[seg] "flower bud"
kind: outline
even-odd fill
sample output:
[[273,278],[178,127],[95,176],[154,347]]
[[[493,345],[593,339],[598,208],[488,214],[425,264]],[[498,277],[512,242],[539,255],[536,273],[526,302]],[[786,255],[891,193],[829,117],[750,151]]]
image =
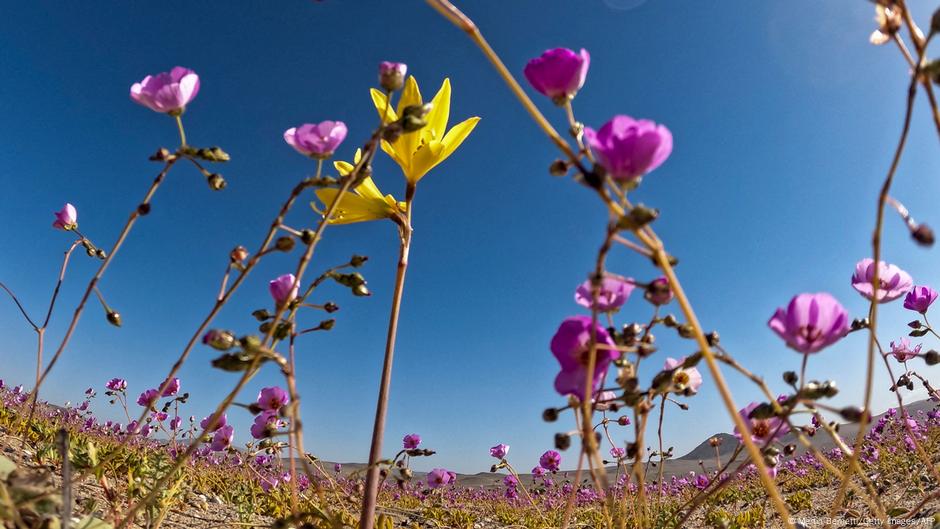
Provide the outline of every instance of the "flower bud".
[[569,167],[569,163],[563,160],[559,159],[552,162],[549,167],[549,174],[553,176],[557,176],[559,177],[564,176],[568,173]]
[[864,411],[859,408],[854,406],[849,406],[841,409],[839,413],[842,418],[850,422],[858,422],[862,419]]
[[717,331],[713,331],[708,333],[705,337],[709,346],[713,347],[719,344],[720,340],[720,336]]
[[930,350],[924,354],[924,360],[927,365],[935,365],[940,363],[940,353],[934,350]]
[[547,422],[555,422],[558,418],[558,410],[555,408],[546,408],[542,414],[542,419]]
[[318,326],[319,329],[324,330],[331,330],[335,325],[336,320],[334,319],[328,319],[320,322]]
[[315,232],[309,229],[303,229],[300,236],[301,242],[309,246],[314,242],[315,238]]
[[569,448],[571,443],[570,435],[566,433],[556,433],[554,439],[554,444],[556,449],[561,450],[565,450]]
[[263,322],[273,317],[266,309],[258,309],[251,313],[254,318],[260,322]]
[[285,252],[289,252],[293,249],[295,245],[295,241],[293,237],[287,236],[281,236],[276,240],[275,244],[275,248],[279,251]]
[[379,83],[382,88],[388,92],[393,92],[399,90],[403,87],[406,74],[407,74],[407,65],[404,63],[384,61],[379,64]]
[[237,342],[237,338],[230,331],[213,329],[207,332],[203,337],[203,343],[217,350],[223,351],[233,348]]
[[929,247],[933,245],[935,241],[934,233],[930,227],[923,222],[915,227],[911,232],[912,238],[921,246]]
[[664,326],[672,328],[677,326],[678,322],[674,314],[668,314],[663,318],[662,322]]
[[150,203],[145,202],[138,205],[137,211],[138,215],[143,216],[145,216],[149,214],[151,210],[151,207]]
[[427,125],[426,117],[432,107],[431,102],[423,105],[412,105],[405,107],[402,111],[402,116],[399,121],[403,131],[407,133],[419,130]]
[[783,375],[784,382],[791,386],[796,384],[798,381],[798,376],[796,372],[792,371],[786,371]]
[[368,260],[368,256],[358,255],[353,255],[349,262],[351,266],[356,268],[360,267]]
[[122,325],[122,321],[121,317],[119,313],[111,310],[108,310],[106,317],[108,322],[114,326],[119,327]]
[[226,182],[221,174],[215,173],[211,173],[207,178],[207,182],[210,188],[214,191],[220,191],[226,187]]
[[657,306],[669,303],[673,299],[673,294],[669,285],[668,279],[664,277],[661,277],[654,280],[648,285],[644,294],[645,299]]
[[327,313],[331,313],[335,312],[339,310],[339,306],[336,304],[332,302],[328,302],[324,304],[323,308]]
[[248,250],[243,246],[239,245],[233,249],[230,253],[230,260],[234,263],[239,263],[245,260],[249,255]]

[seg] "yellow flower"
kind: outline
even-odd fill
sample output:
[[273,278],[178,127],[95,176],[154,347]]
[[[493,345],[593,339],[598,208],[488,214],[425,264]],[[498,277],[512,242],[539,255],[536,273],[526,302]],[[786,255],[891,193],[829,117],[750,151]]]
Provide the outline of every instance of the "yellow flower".
[[[406,212],[406,204],[395,200],[392,195],[383,195],[370,177],[366,177],[351,193],[347,193],[343,198],[341,203],[330,220],[330,224],[344,224],[388,218]],[[327,206],[332,204],[338,194],[339,189],[325,188],[315,192],[320,201]],[[344,177],[353,171],[354,165],[343,161],[336,161],[333,166]],[[361,150],[356,151],[354,162],[358,163],[361,157]],[[316,203],[311,203],[312,208],[321,215],[325,212],[318,209]]]
[[[446,129],[449,116],[451,91],[449,79],[445,79],[440,89],[431,101],[432,107],[426,118],[428,125],[415,132],[403,134],[393,142],[382,141],[381,148],[387,154],[400,166],[410,184],[415,184],[429,171],[448,157],[457,149],[474,128],[480,118],[472,117],[456,125],[448,131]],[[396,109],[387,108],[387,99],[384,93],[376,89],[371,90],[372,99],[380,116],[388,122],[397,120],[405,107],[424,104],[415,78],[411,75],[407,80]]]

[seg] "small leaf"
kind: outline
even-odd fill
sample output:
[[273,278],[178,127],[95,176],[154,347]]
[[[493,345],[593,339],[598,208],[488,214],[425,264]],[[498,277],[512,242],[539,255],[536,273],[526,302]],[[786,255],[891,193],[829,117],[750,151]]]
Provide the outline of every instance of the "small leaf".
[[921,337],[925,335],[929,332],[928,329],[924,328],[926,329],[920,329],[912,330],[909,334],[909,336],[914,337]]
[[0,455],[0,479],[5,479],[17,468],[16,464],[5,456]]
[[77,529],[113,529],[112,525],[94,517],[88,516],[83,519],[76,525]]

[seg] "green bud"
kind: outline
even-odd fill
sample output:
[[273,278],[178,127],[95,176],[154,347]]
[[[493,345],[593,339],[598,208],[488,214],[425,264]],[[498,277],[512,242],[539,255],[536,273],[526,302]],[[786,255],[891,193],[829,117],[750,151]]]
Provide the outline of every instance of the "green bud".
[[350,265],[356,268],[360,267],[368,260],[368,256],[358,255],[353,255],[350,261]]
[[108,310],[106,317],[108,322],[116,327],[120,327],[122,324],[122,320],[121,315],[117,312]]

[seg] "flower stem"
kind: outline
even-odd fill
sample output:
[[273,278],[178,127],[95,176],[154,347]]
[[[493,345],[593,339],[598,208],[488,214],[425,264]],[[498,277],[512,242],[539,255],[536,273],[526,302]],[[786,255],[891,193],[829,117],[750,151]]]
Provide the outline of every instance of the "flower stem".
[[175,119],[178,129],[181,143],[181,147],[187,146],[186,136],[185,133],[181,118],[181,115],[175,115]]
[[918,79],[920,74],[918,66],[912,73],[907,95],[905,115],[901,133],[891,164],[878,197],[875,228],[872,237],[872,256],[874,263],[872,277],[872,295],[869,312],[869,335],[867,372],[862,416],[859,422],[859,427],[848,462],[848,470],[842,480],[835,500],[829,511],[830,518],[834,517],[844,500],[849,481],[858,469],[858,461],[861,445],[867,432],[867,427],[870,417],[870,405],[875,367],[878,295],[881,252],[881,239],[885,207],[897,168],[904,150],[911,124]]
[[381,457],[382,447],[396,340],[405,279],[408,266],[412,231],[411,227],[412,207],[416,188],[414,184],[409,182],[406,189],[406,200],[407,208],[404,221],[400,226],[401,243],[395,284],[390,315],[383,366],[377,403],[363,500],[359,525],[360,529],[373,529],[379,482],[379,469],[377,464]]

